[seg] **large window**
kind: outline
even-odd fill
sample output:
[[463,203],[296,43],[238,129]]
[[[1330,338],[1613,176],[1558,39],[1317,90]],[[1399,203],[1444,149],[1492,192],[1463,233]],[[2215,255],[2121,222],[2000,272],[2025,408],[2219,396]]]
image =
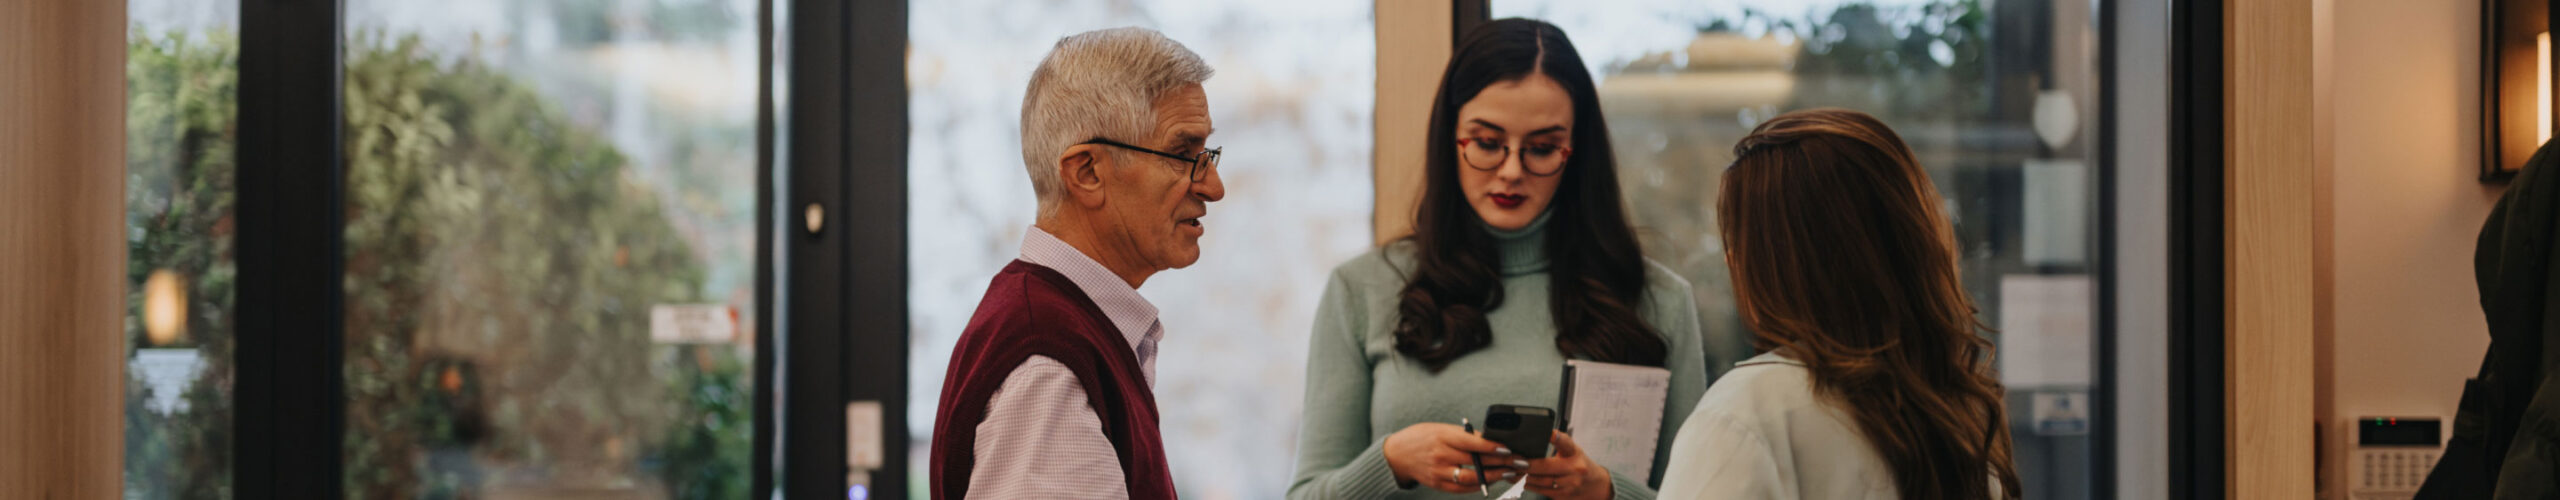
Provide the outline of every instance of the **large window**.
[[[236,198],[237,165],[238,1],[129,0],[125,489],[129,498],[230,498],[238,426],[262,407],[343,409],[345,430],[329,450],[279,449],[343,464],[346,498],[749,498],[758,413],[843,395],[811,388],[756,408],[756,357],[797,351],[819,361],[907,355],[908,377],[841,381],[855,388],[906,383],[907,497],[925,499],[932,424],[948,359],[990,276],[1014,257],[1036,210],[1019,152],[1019,108],[1030,71],[1062,35],[1131,24],[1159,29],[1205,57],[1218,73],[1206,85],[1228,199],[1210,205],[1200,262],[1152,277],[1141,291],[1164,313],[1156,393],[1179,491],[1196,498],[1278,498],[1292,477],[1309,327],[1328,271],[1372,246],[1376,4],[1363,0],[938,0],[909,2],[904,37],[758,35],[758,0],[343,0],[341,186],[343,269],[342,331],[343,392],[323,402],[235,400]],[[1730,145],[1756,123],[1785,110],[1834,105],[1874,112],[1905,134],[1944,191],[1963,247],[1965,280],[1998,340],[2021,468],[2033,498],[2090,497],[2093,450],[2093,313],[2106,264],[2095,227],[2100,173],[2098,35],[2090,0],[1490,0],[1493,16],[1543,18],[1566,28],[1598,75],[1631,205],[1649,256],[1682,272],[1697,288],[1715,367],[1749,356],[1748,334],[1735,316],[1711,208]],[[758,213],[825,200],[796,199],[793,173],[862,172],[863,150],[758,164],[759,139],[787,143],[790,133],[758,132],[759,56],[781,68],[823,66],[834,52],[789,47],[820,39],[906,53],[904,237],[842,243],[811,236],[788,214],[766,257],[813,251],[804,262],[766,260],[783,282],[845,289],[822,271],[863,244],[905,245],[910,350],[836,353],[757,348]],[[794,88],[774,85],[776,128],[798,117],[864,134],[898,122],[876,111],[792,105]],[[803,464],[830,444],[784,436],[776,460]],[[802,419],[765,428],[775,434],[845,423]],[[758,206],[760,172],[777,178],[772,206]],[[801,88],[801,97],[875,98],[834,89]],[[775,374],[852,373],[800,362]],[[803,340],[857,334],[809,327]],[[306,332],[254,332],[307,343]]]
[[1284,1],[1141,1],[1131,2],[920,1],[911,3],[911,153],[908,204],[912,340],[909,416],[913,485],[924,485],[933,415],[950,353],[992,275],[1017,255],[1022,236],[1035,217],[1035,201],[1019,153],[1019,106],[1032,69],[1060,37],[1089,30],[1132,25],[1156,28],[1203,56],[1218,72],[1205,86],[1217,132],[1209,146],[1225,148],[1219,172],[1228,188],[1226,201],[1210,204],[1199,263],[1152,277],[1140,291],[1161,310],[1164,329],[1155,391],[1167,440],[1178,492],[1197,498],[1272,498],[1286,490],[1292,469],[1306,340],[1329,269],[1367,249],[1370,240],[1371,116],[1374,88],[1374,40],[1370,2],[1352,0]]
[[[748,497],[753,355],[755,189],[756,2],[735,0],[511,2],[410,2],[348,1],[345,96],[346,432],[342,454],[348,498],[489,498],[598,495],[644,498],[739,498]],[[233,470],[234,202],[238,3],[136,0],[129,3],[126,224],[128,277],[125,491],[129,498],[228,498]]]
[[345,481],[347,498],[749,498],[752,391],[756,184],[757,6],[752,0],[576,1],[549,2],[348,0],[345,48]]
[[1599,80],[1627,194],[1648,255],[1677,269],[1695,286],[1709,336],[1710,365],[1723,367],[1752,355],[1748,333],[1737,317],[1714,221],[1716,186],[1733,144],[1759,122],[1784,111],[1827,106],[1865,110],[1892,125],[1913,147],[1948,202],[1962,252],[1962,275],[1999,347],[1999,369],[2010,394],[2010,415],[2020,472],[2032,498],[2084,498],[2091,495],[2091,411],[2096,261],[2092,254],[2099,115],[2095,1],[1886,0],[1878,1],[1732,0],[1692,2],[1661,0],[1492,0],[1492,16],[1543,18],[1566,29]]
[[228,498],[231,483],[232,365],[235,267],[232,248],[235,161],[233,157],[237,48],[235,4],[139,0],[128,4],[125,226],[128,288],[123,336],[129,348],[125,372],[124,490],[138,498]]

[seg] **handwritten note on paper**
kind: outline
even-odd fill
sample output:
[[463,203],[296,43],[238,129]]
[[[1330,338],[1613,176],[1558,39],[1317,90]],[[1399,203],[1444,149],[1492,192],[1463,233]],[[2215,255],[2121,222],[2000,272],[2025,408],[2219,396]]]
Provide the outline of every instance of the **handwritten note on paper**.
[[1614,473],[1631,474],[1640,482],[1649,481],[1667,396],[1670,372],[1663,368],[1573,360],[1567,362],[1566,375],[1567,402],[1566,431],[1591,458]]

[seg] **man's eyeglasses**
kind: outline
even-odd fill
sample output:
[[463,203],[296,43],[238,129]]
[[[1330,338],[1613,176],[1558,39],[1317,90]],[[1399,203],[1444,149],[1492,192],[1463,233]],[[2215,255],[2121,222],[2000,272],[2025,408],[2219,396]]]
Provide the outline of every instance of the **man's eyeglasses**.
[[1191,182],[1200,182],[1204,180],[1206,173],[1215,169],[1222,154],[1222,148],[1210,148],[1193,157],[1189,157],[1101,138],[1094,138],[1081,144],[1102,144],[1147,153],[1191,164],[1187,176]]
[[[1500,139],[1458,139],[1461,159],[1470,167],[1482,171],[1495,171],[1512,155],[1512,147]],[[1568,147],[1533,143],[1525,145],[1520,152],[1522,165],[1529,174],[1540,176],[1557,175],[1573,151]]]

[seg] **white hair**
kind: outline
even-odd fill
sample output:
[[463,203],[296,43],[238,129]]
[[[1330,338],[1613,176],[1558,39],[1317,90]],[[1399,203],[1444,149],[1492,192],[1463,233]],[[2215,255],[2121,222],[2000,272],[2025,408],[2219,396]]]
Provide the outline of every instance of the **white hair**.
[[1056,212],[1062,184],[1056,164],[1061,151],[1097,137],[1135,144],[1154,133],[1155,103],[1160,97],[1183,86],[1201,83],[1211,77],[1214,71],[1194,52],[1151,28],[1125,27],[1086,32],[1062,38],[1034,71],[1024,97],[1021,121],[1022,155],[1039,204],[1039,217],[1045,220]]

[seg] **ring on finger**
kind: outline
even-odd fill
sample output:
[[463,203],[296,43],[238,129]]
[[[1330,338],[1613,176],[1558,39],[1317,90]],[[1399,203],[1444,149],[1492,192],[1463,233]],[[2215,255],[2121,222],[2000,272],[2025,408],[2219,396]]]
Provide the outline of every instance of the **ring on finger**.
[[1453,466],[1452,469],[1451,482],[1454,484],[1458,484],[1462,485],[1463,481],[1462,478],[1463,468]]

